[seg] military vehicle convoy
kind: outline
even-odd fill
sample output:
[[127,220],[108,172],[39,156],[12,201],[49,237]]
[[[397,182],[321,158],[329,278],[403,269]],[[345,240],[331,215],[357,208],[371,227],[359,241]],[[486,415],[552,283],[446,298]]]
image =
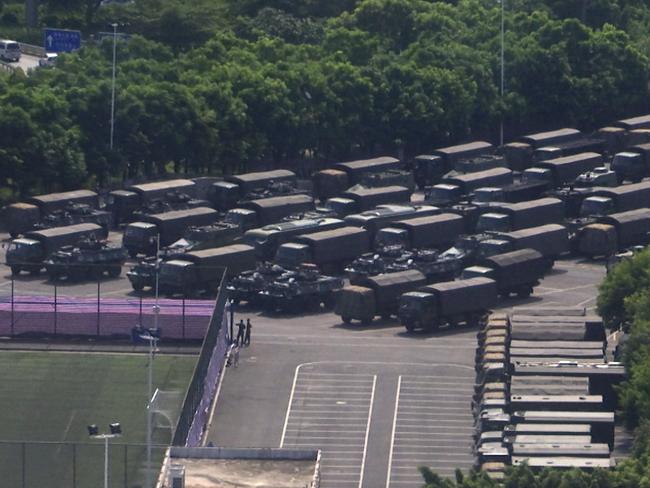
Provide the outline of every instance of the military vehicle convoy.
[[78,190],[66,192],[48,194],[31,197],[22,202],[8,205],[2,209],[2,221],[8,233],[14,238],[31,230],[37,229],[40,222],[42,228],[49,227],[56,227],[81,223],[96,223],[109,229],[111,222],[110,213],[98,210],[99,202],[98,194],[89,190]]
[[634,210],[612,214],[598,218],[596,223],[587,225],[581,228],[575,237],[574,246],[580,254],[592,257],[601,256],[605,257],[615,254],[618,250],[638,245],[647,245],[650,241],[650,208],[642,208]]
[[22,271],[27,271],[33,274],[38,273],[45,265],[45,261],[55,252],[65,246],[75,245],[79,241],[86,238],[105,239],[108,234],[106,229],[96,224],[87,223],[27,232],[23,237],[12,240],[6,254],[6,260],[11,269],[12,275],[17,275]]
[[104,241],[92,239],[83,239],[73,245],[63,247],[53,253],[45,263],[46,270],[51,281],[56,281],[64,277],[71,281],[78,281],[90,279],[97,280],[106,274],[112,278],[118,277],[127,258],[127,251],[121,247],[111,247]]

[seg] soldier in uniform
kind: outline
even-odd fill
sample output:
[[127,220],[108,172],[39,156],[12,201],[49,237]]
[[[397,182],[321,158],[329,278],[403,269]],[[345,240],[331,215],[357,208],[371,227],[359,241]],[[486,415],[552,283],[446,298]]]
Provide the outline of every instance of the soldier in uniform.
[[244,343],[245,331],[245,325],[243,319],[238,323],[238,329],[237,336],[235,342],[235,344],[239,345],[243,345]]
[[252,326],[251,322],[249,318],[247,318],[244,342],[245,345],[248,346],[250,345],[251,335],[251,330]]

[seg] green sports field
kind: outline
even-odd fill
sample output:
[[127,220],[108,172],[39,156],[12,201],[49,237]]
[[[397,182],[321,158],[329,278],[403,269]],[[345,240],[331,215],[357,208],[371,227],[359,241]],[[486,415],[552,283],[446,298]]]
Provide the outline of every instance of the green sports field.
[[[30,487],[70,487],[103,486],[103,442],[89,439],[86,428],[92,422],[99,426],[100,432],[108,430],[108,424],[117,421],[121,423],[124,435],[111,447],[111,487],[141,487],[143,476],[144,444],[146,440],[147,355],[136,355],[0,351],[0,476],[3,486]],[[154,362],[154,387],[165,391],[174,390],[179,393],[176,408],[182,400],[196,362],[196,356],[156,355]],[[170,429],[158,427],[154,433],[154,444],[168,444],[170,440]],[[162,455],[162,448],[153,453],[158,460]]]

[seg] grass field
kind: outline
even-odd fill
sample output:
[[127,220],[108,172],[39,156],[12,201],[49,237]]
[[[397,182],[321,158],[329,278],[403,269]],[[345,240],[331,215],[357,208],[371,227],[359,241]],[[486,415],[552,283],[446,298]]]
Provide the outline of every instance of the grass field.
[[[100,432],[107,431],[109,422],[119,421],[122,425],[123,437],[114,441],[111,450],[111,486],[131,488],[141,486],[146,437],[147,355],[140,355],[22,352],[0,351],[0,478],[2,486],[31,487],[70,487],[103,486],[103,442],[88,438],[86,425],[94,423],[99,426]],[[154,388],[178,391],[181,402],[196,362],[196,357],[156,355],[154,362]],[[154,431],[154,443],[168,444],[170,440],[170,429],[159,428]],[[156,459],[161,457],[162,449],[154,451]],[[60,442],[79,443],[75,447]],[[19,443],[5,441],[26,442],[25,447]]]

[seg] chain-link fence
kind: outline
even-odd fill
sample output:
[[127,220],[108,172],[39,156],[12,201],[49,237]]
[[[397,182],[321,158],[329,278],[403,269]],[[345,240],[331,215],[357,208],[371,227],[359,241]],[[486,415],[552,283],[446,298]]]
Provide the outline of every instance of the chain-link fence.
[[40,286],[35,291],[29,287],[30,282],[12,279],[0,289],[0,335],[15,337],[25,335],[114,337],[130,335],[132,328],[138,325],[148,328],[153,327],[156,322],[154,307],[157,303],[159,310],[157,322],[165,339],[188,339],[201,340],[205,335],[214,305],[214,300],[166,299],[156,300],[152,297],[134,296],[114,297],[114,291],[100,281],[83,285],[86,296],[72,296],[73,289],[56,285]]
[[[58,442],[34,442],[0,441],[0,472],[2,476],[0,486],[15,488],[82,488],[103,486],[104,480],[105,445],[102,441],[80,443]],[[108,469],[110,488],[142,488],[145,480],[146,444],[127,444],[116,442],[109,442],[108,446],[109,462]],[[159,467],[162,462],[166,446],[156,445],[152,449],[153,466]]]

